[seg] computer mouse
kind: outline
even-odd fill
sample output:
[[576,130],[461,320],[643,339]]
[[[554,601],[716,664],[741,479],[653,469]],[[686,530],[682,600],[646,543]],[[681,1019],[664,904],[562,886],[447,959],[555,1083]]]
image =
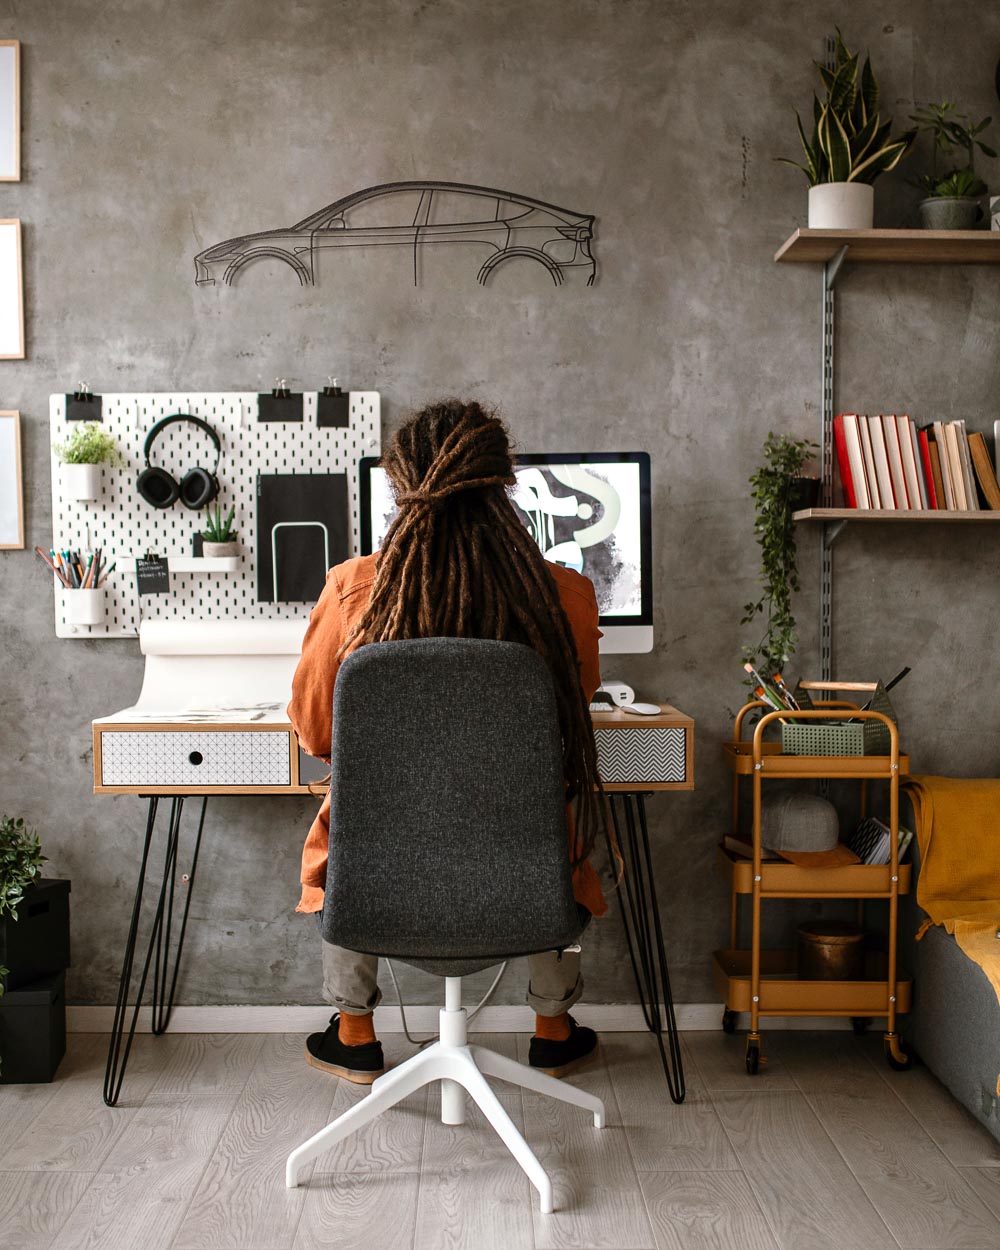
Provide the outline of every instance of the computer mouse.
[[661,710],[660,706],[649,703],[636,702],[626,705],[621,705],[621,711],[650,716],[659,714]]

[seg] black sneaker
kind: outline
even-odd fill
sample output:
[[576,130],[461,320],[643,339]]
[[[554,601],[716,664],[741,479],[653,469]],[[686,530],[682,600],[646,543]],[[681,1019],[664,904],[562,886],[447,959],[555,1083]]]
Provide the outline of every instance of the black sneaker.
[[596,1033],[591,1029],[580,1025],[570,1016],[570,1036],[564,1041],[555,1041],[534,1036],[530,1040],[528,1065],[555,1077],[561,1077],[581,1065],[596,1052],[598,1041]]
[[385,1070],[382,1046],[380,1041],[351,1046],[341,1042],[339,1038],[339,1013],[332,1015],[328,1028],[324,1032],[310,1035],[305,1041],[305,1053],[307,1061],[310,1065],[328,1073],[342,1077],[354,1083],[366,1085],[374,1082]]

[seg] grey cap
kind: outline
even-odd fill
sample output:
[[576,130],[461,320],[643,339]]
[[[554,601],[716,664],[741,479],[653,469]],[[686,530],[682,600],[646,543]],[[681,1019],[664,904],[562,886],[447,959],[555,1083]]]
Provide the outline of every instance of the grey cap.
[[766,848],[775,852],[811,853],[832,851],[837,845],[839,840],[839,819],[835,807],[827,800],[813,794],[784,791],[763,797],[761,814],[761,841]]

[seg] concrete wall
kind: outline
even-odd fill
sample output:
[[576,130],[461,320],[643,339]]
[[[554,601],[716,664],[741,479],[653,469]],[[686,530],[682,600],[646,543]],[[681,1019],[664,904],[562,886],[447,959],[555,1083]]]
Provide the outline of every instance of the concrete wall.
[[[914,101],[956,96],[977,117],[991,110],[1000,10],[981,2],[913,3],[899,19],[865,4],[584,2],[408,0],[250,2],[47,0],[28,6],[3,0],[0,35],[23,40],[24,181],[0,189],[3,214],[23,219],[28,360],[0,365],[2,407],[22,410],[28,552],[2,554],[3,651],[0,809],[22,814],[41,831],[52,871],[72,876],[75,958],[69,994],[78,1004],[111,1002],[141,841],[141,801],[91,796],[90,718],[131,702],[142,678],[137,643],[55,641],[51,586],[29,548],[50,542],[47,396],[85,378],[95,390],[257,389],[281,373],[297,388],[315,389],[329,373],[383,394],[386,435],[412,406],[447,392],[498,402],[522,446],[532,449],[646,449],[654,461],[656,651],[608,665],[648,698],[669,698],[697,718],[697,790],[651,801],[660,886],[678,999],[710,1001],[709,952],[726,938],[727,903],[711,864],[729,793],[717,749],[740,702],[740,609],[754,592],[757,567],[746,481],[768,429],[814,434],[819,396],[819,271],[773,265],[773,250],[805,216],[805,179],[771,157],[796,151],[791,108],[807,106],[823,37],[838,21],[852,45],[870,45],[887,100],[901,121]],[[995,774],[998,762],[996,613],[999,533],[992,528],[854,526],[837,546],[836,673],[863,678],[915,666],[897,699],[916,769],[928,772]],[[467,265],[435,260],[416,289],[385,257],[348,252],[305,289],[286,272],[250,269],[235,289],[195,289],[191,258],[211,241],[289,221],[365,185],[412,177],[505,186],[597,214],[598,285],[578,294],[519,273],[482,290]],[[972,427],[992,428],[999,380],[997,272],[942,268],[847,272],[842,281],[838,386],[842,408],[967,417]],[[298,854],[313,804],[304,800],[224,799],[211,806],[180,1001],[191,1003],[317,1003],[318,943],[312,924],[294,915]],[[597,925],[586,956],[591,999],[633,999],[618,920]],[[817,534],[802,530],[801,671],[815,672]],[[905,222],[916,196],[897,175],[876,188],[881,224]],[[403,983],[410,1000],[435,1001],[434,983],[412,972]],[[520,1001],[521,985],[508,978],[500,1001]]]

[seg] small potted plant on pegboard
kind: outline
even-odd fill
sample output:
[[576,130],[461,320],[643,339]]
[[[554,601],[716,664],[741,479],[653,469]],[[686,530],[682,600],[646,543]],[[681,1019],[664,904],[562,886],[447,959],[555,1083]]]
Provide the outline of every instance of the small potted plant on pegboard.
[[206,524],[201,532],[202,542],[202,554],[206,557],[234,557],[239,555],[239,544],[233,525],[235,514],[235,507],[231,507],[227,516],[223,519],[221,507],[217,504],[214,509],[206,508]]
[[56,445],[53,450],[62,464],[62,485],[67,498],[74,501],[95,501],[100,497],[102,488],[102,468],[104,464],[120,464],[120,457],[114,436],[98,421],[76,423],[72,432],[64,442]]
[[27,828],[22,817],[0,819],[0,1084],[33,1083],[51,1080],[65,1051],[65,1017],[64,978],[70,959],[69,906],[70,881],[40,877],[40,865],[45,861],[37,834]]

